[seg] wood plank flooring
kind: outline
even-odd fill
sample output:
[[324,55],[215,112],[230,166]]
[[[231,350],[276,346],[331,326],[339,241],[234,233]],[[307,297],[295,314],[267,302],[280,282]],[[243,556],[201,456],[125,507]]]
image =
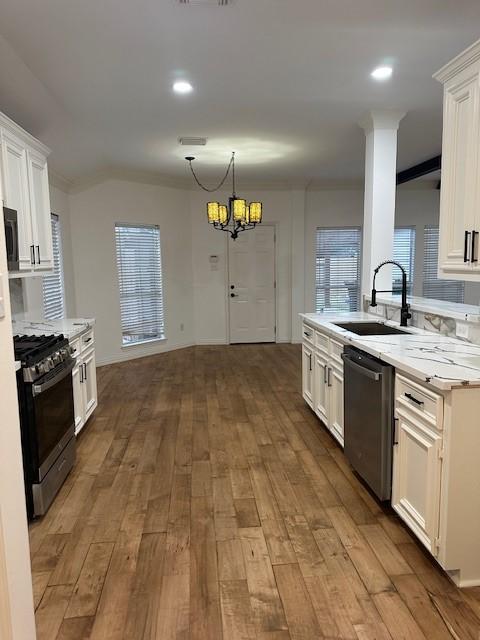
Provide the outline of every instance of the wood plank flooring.
[[244,345],[190,348],[98,369],[99,407],[79,439],[78,461],[47,515],[30,528],[38,640],[243,640],[376,639],[467,640],[480,639],[480,589],[458,590],[390,510],[381,507],[355,476],[338,446],[301,398],[301,357],[298,345]]

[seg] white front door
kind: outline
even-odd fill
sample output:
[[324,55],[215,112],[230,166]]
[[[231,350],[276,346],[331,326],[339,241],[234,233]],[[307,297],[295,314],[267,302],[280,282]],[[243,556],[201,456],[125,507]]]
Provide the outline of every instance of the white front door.
[[229,239],[229,284],[227,293],[229,301],[230,335],[230,343],[275,342],[275,231],[273,226],[265,226],[241,233],[235,241]]

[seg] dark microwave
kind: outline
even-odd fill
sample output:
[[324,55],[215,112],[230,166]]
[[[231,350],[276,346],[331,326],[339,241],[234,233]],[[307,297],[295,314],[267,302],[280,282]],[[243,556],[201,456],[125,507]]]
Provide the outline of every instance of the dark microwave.
[[17,213],[15,210],[4,207],[3,209],[5,230],[6,243],[8,270],[11,271],[17,271],[19,268],[19,254],[18,231],[18,226]]

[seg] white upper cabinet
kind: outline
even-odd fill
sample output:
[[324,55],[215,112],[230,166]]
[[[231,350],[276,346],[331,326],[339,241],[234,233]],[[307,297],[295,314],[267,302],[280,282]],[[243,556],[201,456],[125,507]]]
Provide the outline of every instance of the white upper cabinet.
[[480,280],[479,250],[480,234],[480,165],[479,161],[480,139],[480,40],[440,70],[434,77],[444,84],[444,101],[441,190],[439,237],[439,277],[467,280]]
[[4,115],[0,113],[1,176],[3,189],[3,206],[13,209],[17,212],[19,244],[19,275],[32,275],[48,272],[53,268],[53,258],[51,220],[47,159],[50,150]]
[[52,237],[50,203],[49,192],[48,174],[46,157],[28,149],[27,154],[28,180],[29,184],[31,219],[32,219],[33,241],[35,256],[35,270],[45,271],[53,268],[53,258]]

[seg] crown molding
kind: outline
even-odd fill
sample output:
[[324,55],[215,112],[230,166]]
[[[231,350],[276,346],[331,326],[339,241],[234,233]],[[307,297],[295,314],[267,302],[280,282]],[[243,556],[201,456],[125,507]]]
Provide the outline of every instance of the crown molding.
[[478,40],[446,64],[433,75],[433,78],[442,83],[446,83],[453,77],[473,63],[477,62],[480,58],[480,40]]
[[115,180],[155,186],[161,186],[180,189],[189,189],[190,185],[190,181],[185,178],[175,178],[151,172],[125,169],[107,168],[93,173],[72,181],[69,192],[75,194],[101,184],[105,182]]
[[49,184],[54,187],[66,193],[70,192],[73,186],[73,182],[61,174],[49,168],[48,171]]

